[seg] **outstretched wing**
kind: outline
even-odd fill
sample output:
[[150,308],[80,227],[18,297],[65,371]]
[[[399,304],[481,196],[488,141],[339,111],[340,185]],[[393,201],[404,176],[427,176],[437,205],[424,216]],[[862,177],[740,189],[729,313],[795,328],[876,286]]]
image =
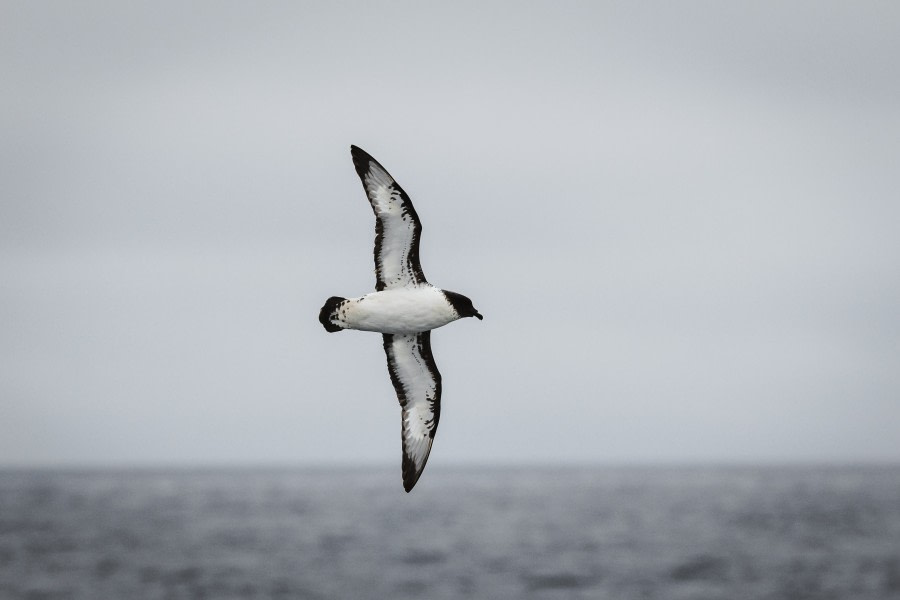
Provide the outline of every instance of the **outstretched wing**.
[[410,198],[383,167],[366,152],[355,146],[351,146],[351,154],[355,168],[360,178],[376,217],[376,233],[374,253],[376,276],[376,291],[401,287],[407,287],[426,282],[419,260],[419,243],[422,227]]
[[390,376],[402,409],[402,473],[404,489],[409,492],[417,482],[426,464],[437,428],[440,414],[441,377],[433,358],[430,343],[430,330],[415,334],[384,334],[383,338]]

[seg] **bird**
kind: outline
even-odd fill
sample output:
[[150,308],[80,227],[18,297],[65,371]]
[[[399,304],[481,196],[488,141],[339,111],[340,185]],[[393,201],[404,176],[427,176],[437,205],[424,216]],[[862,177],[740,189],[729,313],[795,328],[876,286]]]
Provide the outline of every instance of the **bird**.
[[419,248],[422,225],[410,198],[383,166],[364,150],[352,144],[351,149],[352,161],[376,217],[374,252],[376,283],[374,292],[355,298],[332,296],[326,300],[319,313],[319,321],[329,333],[348,329],[381,333],[389,375],[401,407],[402,479],[404,489],[408,494],[419,480],[429,456],[439,423],[442,381],[431,350],[431,330],[466,317],[484,318],[465,295],[435,287],[426,280],[420,261]]

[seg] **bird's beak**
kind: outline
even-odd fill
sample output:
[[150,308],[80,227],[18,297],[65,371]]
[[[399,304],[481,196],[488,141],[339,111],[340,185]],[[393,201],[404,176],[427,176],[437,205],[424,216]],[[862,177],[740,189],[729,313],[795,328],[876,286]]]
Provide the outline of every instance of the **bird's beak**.
[[483,316],[479,313],[476,311],[474,315],[476,317],[480,320],[483,320]]

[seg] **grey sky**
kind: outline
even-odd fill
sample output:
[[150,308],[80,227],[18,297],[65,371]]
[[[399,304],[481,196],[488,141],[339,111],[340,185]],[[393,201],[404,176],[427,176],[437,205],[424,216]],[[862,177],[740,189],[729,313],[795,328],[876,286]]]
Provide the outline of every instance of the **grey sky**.
[[900,6],[896,3],[294,3],[99,3],[5,2],[0,11],[0,464],[307,462],[399,462],[399,414],[378,335],[353,332],[327,335],[315,318],[328,295],[356,296],[373,290],[372,244],[374,221],[350,161],[349,144],[358,144],[382,162],[412,197],[424,224],[421,255],[430,282],[471,296],[486,320],[458,322],[433,334],[433,350],[445,384],[441,427],[430,462],[898,460],[900,412]]

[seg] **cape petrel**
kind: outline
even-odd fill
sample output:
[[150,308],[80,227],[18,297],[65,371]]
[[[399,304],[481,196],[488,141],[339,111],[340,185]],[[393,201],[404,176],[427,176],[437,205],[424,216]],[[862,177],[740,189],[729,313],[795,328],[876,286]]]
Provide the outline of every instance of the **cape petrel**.
[[419,243],[422,227],[410,198],[382,165],[360,148],[351,145],[352,159],[376,218],[374,255],[376,280],[375,292],[356,298],[330,297],[320,310],[319,321],[329,333],[349,329],[382,333],[389,374],[402,410],[402,475],[404,489],[409,492],[421,476],[430,452],[440,417],[441,377],[431,352],[430,335],[432,330],[464,317],[483,318],[466,296],[437,288],[426,281],[419,259]]

